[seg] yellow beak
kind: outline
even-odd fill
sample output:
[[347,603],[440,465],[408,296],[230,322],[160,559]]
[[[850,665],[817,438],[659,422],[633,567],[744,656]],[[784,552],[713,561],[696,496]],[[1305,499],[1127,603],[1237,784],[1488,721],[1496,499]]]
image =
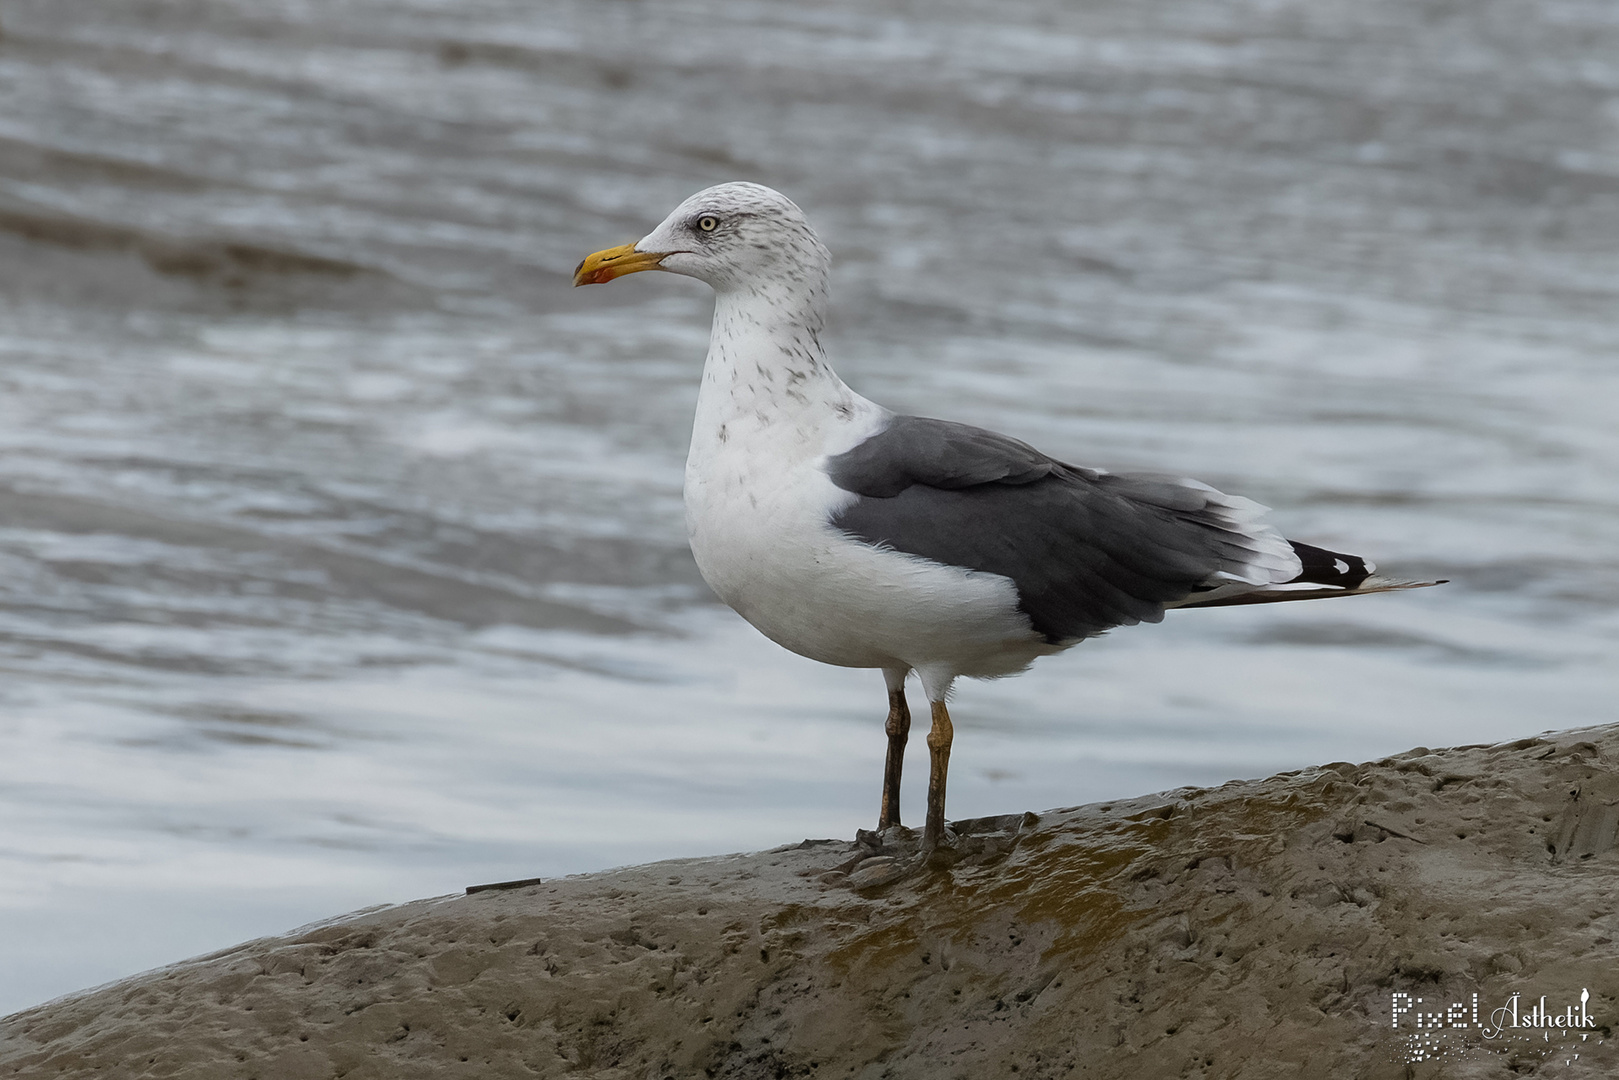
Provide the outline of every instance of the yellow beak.
[[605,283],[617,277],[640,271],[656,268],[668,253],[636,252],[632,243],[597,252],[586,257],[575,270],[574,286]]

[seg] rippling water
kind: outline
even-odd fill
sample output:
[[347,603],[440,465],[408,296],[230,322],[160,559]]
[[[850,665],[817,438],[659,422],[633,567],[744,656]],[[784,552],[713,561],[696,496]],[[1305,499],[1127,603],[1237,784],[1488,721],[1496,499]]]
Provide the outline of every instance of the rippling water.
[[642,235],[691,190],[732,178],[772,183],[803,204],[836,254],[834,358],[855,388],[898,409],[986,424],[1086,464],[1184,471],[1269,503],[1288,534],[1365,553],[1397,573],[1453,577],[1446,589],[1332,605],[1188,613],[1088,644],[1018,680],[961,688],[951,810],[961,816],[1049,806],[1609,720],[1619,685],[1619,259],[1619,21],[1605,2],[1131,3],[826,4],[375,0],[103,3],[13,0],[0,20],[0,1010],[358,905],[447,892],[469,883],[850,833],[875,816],[884,700],[878,675],[821,668],[768,644],[708,596],[685,549],[678,486],[711,300],[697,283],[653,274],[574,293],[565,276],[583,253]]

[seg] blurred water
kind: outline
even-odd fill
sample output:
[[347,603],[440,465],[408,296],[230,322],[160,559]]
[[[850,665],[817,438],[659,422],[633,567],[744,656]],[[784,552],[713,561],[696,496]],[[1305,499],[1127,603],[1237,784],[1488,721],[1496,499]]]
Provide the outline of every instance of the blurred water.
[[777,185],[803,204],[836,254],[834,357],[855,387],[892,407],[1001,427],[1073,461],[1184,471],[1269,503],[1288,534],[1369,554],[1388,570],[1456,579],[1445,590],[1337,604],[1184,613],[1089,644],[1016,680],[961,688],[951,810],[961,816],[1031,809],[1608,720],[1619,683],[1619,374],[1619,21],[1603,2],[1286,2],[823,4],[375,0],[103,3],[12,0],[0,20],[0,1011],[336,911],[497,880],[850,833],[875,816],[884,700],[876,674],[825,669],[780,651],[711,601],[684,548],[678,483],[711,302],[701,285],[655,274],[573,293],[565,276],[583,253],[639,236],[693,189],[737,177]]

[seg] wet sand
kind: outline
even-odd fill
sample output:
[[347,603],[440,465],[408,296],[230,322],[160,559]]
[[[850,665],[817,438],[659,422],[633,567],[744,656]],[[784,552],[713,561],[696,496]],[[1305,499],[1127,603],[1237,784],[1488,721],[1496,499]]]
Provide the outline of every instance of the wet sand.
[[[1612,906],[1619,796],[1619,725],[1451,750],[1419,749],[1364,765],[1339,763],[1209,788],[961,824],[961,860],[949,871],[895,875],[909,840],[808,840],[761,853],[664,862],[357,913],[55,1001],[0,1021],[0,1076],[285,1077],[927,1077],[1612,1076],[1619,1061],[1610,1033],[1619,1013],[1619,923]],[[1593,1026],[1583,1031],[1510,1028],[1499,1037],[1391,1023],[1396,992],[1420,1011],[1481,998],[1485,1015],[1515,994],[1562,1010],[1585,990]]]

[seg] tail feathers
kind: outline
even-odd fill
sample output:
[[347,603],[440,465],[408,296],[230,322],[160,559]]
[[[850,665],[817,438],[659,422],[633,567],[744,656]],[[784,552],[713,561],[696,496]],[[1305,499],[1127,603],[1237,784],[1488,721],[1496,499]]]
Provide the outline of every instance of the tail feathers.
[[1184,608],[1228,606],[1338,597],[1407,590],[1445,584],[1449,580],[1415,581],[1401,580],[1380,575],[1368,575],[1354,589],[1337,586],[1319,586],[1306,582],[1286,583],[1203,599],[1192,599],[1168,606]]
[[1444,584],[1445,580],[1429,581],[1404,581],[1375,573],[1375,564],[1358,556],[1341,553],[1289,540],[1302,565],[1301,573],[1284,582],[1256,587],[1232,583],[1211,584],[1209,588],[1197,592],[1172,607],[1207,607],[1279,602],[1406,590]]

